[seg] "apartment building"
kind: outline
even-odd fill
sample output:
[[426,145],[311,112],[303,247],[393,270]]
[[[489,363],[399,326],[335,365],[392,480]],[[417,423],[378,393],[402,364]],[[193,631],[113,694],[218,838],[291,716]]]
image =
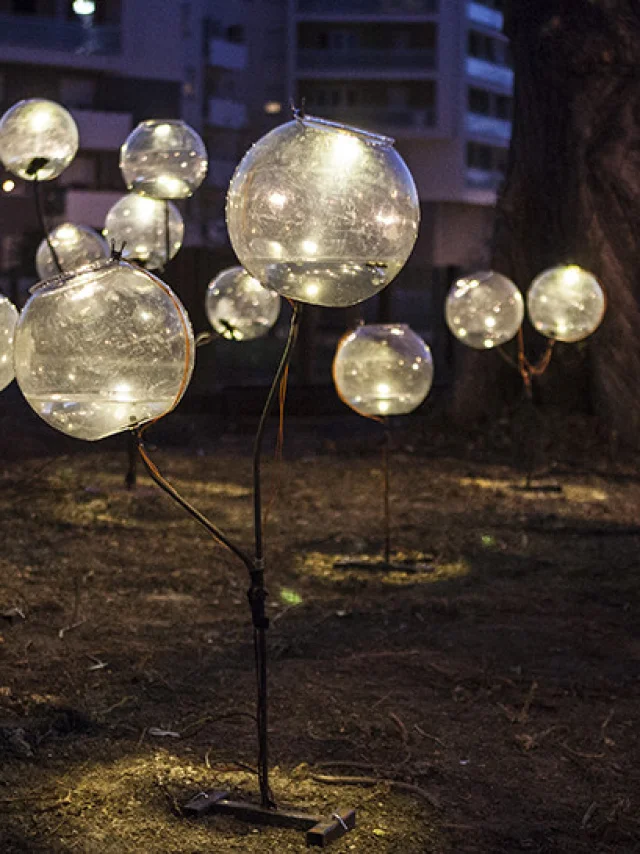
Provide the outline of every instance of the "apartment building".
[[310,113],[392,136],[416,179],[422,208],[421,234],[412,260],[413,266],[468,267],[485,262],[488,254],[496,192],[502,179],[511,132],[511,107],[513,80],[507,41],[503,33],[502,0],[289,0],[288,89],[293,99]]

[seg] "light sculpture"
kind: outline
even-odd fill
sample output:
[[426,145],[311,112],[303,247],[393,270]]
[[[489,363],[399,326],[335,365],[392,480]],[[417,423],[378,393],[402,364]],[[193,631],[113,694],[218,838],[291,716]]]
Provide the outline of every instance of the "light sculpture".
[[232,178],[228,192],[226,217],[231,243],[241,264],[265,286],[288,298],[323,306],[347,306],[356,304],[379,292],[392,281],[407,261],[416,240],[419,221],[419,203],[416,188],[408,168],[394,147],[392,139],[316,118],[299,116],[262,137],[245,155]]
[[581,341],[590,335],[598,328],[604,316],[606,305],[604,293],[596,278],[589,272],[576,265],[554,267],[544,271],[534,279],[527,293],[527,308],[532,323],[538,332],[551,339],[571,343]]
[[15,335],[15,367],[17,380],[23,394],[36,413],[54,428],[75,438],[95,440],[135,427],[160,417],[175,407],[187,387],[193,369],[194,353],[193,333],[185,310],[167,285],[147,271],[116,259],[108,259],[47,281],[35,287],[20,316]]
[[361,325],[346,336],[339,342],[333,364],[333,378],[338,393],[342,400],[358,413],[365,416],[390,416],[410,413],[422,403],[429,393],[433,380],[433,364],[430,347],[405,324]]
[[151,270],[163,267],[181,248],[184,236],[184,221],[177,207],[170,202],[144,196],[138,193],[129,193],[116,202],[108,212],[105,221],[104,236],[118,248],[122,247],[122,257],[126,259],[135,259]]
[[79,140],[77,127],[70,113],[62,106],[52,101],[41,99],[30,99],[18,102],[5,113],[0,120],[0,159],[7,170],[25,180],[32,181],[47,181],[58,177],[72,161],[77,151]]
[[9,299],[4,296],[0,295],[0,391],[7,387],[15,377],[13,355],[15,329],[18,318],[18,311]]
[[203,181],[207,171],[207,152],[202,139],[189,125],[179,120],[149,120],[141,123],[131,132],[122,146],[120,154],[120,168],[128,189],[158,199],[180,199],[190,197]]
[[506,343],[516,335],[522,323],[524,315],[524,302],[520,291],[510,279],[494,271],[482,271],[459,279],[453,284],[446,299],[445,312],[445,319],[450,330],[463,344],[475,349],[489,349]]
[[[35,262],[37,271],[41,280],[52,278],[60,272],[58,265],[66,272],[109,256],[109,246],[102,236],[90,228],[69,223],[63,223],[52,230],[47,238],[43,239],[37,250]],[[52,253],[52,248],[55,253],[55,258]]]
[[205,308],[208,319],[217,334],[230,340],[243,341],[258,338],[264,335],[274,326],[280,313],[281,299],[278,294],[264,287],[242,267],[236,266],[222,271],[208,285],[205,302]]

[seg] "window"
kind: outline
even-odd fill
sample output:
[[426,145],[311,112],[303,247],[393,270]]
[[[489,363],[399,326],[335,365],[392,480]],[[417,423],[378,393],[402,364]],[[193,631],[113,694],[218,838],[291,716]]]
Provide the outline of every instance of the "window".
[[512,102],[510,98],[505,96],[496,96],[496,116],[501,119],[511,120],[512,116]]
[[89,108],[93,105],[96,89],[96,80],[92,78],[74,77],[63,77],[60,82],[60,99],[66,107]]
[[508,43],[503,40],[494,38],[474,30],[469,31],[467,43],[467,51],[469,56],[502,65],[510,65],[511,61]]
[[489,172],[500,172],[504,173],[506,166],[507,150],[503,148],[498,148],[473,142],[468,142],[466,150],[466,158],[467,166],[472,169],[478,169]]
[[37,12],[37,0],[13,0],[12,7],[12,11],[17,14],[35,15]]
[[470,87],[468,95],[468,107],[471,112],[483,115],[491,115],[491,97],[489,92],[476,88]]
[[245,42],[245,31],[243,26],[238,24],[227,27],[226,34],[228,40],[234,43],[241,44]]

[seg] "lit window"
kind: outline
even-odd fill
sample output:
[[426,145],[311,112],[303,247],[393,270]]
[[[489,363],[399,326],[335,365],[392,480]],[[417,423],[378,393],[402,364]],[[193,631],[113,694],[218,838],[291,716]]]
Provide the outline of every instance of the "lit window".
[[270,115],[279,114],[282,110],[282,103],[278,101],[267,101],[264,105],[264,112]]

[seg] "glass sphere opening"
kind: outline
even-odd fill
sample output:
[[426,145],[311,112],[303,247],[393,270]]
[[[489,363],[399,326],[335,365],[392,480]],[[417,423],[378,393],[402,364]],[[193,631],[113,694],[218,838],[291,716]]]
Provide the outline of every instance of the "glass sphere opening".
[[8,171],[27,181],[47,181],[58,177],[72,161],[78,149],[79,140],[77,127],[70,113],[63,107],[55,102],[43,99],[31,99],[18,102],[5,113],[0,120],[0,159]]
[[232,179],[227,197],[227,223],[231,243],[242,265],[266,287],[292,299],[324,306],[349,306],[365,300],[387,286],[406,263],[417,237],[419,221],[419,202],[412,175],[388,138],[307,116],[279,126],[256,143],[243,158]]
[[367,416],[389,416],[411,413],[425,400],[432,386],[434,369],[430,348],[423,340],[405,324],[371,324],[361,326],[347,335],[339,342],[333,364],[333,377],[338,395],[349,406],[360,414]]
[[96,440],[159,418],[175,407],[187,387],[193,369],[194,357],[193,333],[185,310],[168,286],[149,272],[122,261],[109,259],[54,278],[35,287],[20,316],[15,335],[15,360],[16,378],[23,394],[36,413],[53,427],[68,435],[87,440]]
[[606,301],[604,293],[596,278],[590,273],[576,265],[551,267],[534,279],[527,293],[527,307],[531,321],[536,330],[546,337],[568,343],[573,343],[584,339],[593,333],[601,323],[605,313]]
[[116,249],[122,247],[122,257],[126,259],[135,259],[151,270],[161,268],[176,255],[182,245],[184,234],[184,221],[178,209],[173,203],[145,196],[138,193],[131,193],[124,196],[113,205],[106,216],[104,234],[109,241],[114,241]]
[[180,120],[150,120],[141,123],[133,130],[121,148],[120,157],[120,167],[127,187],[135,192],[158,199],[178,199],[190,197],[206,177],[208,159],[205,146],[201,138],[193,128]]
[[446,299],[445,316],[447,324],[452,333],[464,344],[475,349],[489,349],[506,343],[516,335],[524,317],[524,302],[520,291],[510,279],[494,271],[481,271],[457,280],[452,286]]
[[[57,257],[63,272],[69,272],[79,267],[108,257],[110,252],[107,241],[91,228],[70,223],[63,223],[52,230],[49,234],[49,238]],[[60,272],[56,264],[50,248],[45,238],[37,248],[35,263],[39,277],[43,280],[53,278]]]
[[228,340],[241,341],[262,337],[274,326],[280,313],[281,299],[278,294],[264,287],[242,267],[236,266],[223,271],[208,284],[205,305],[207,316],[215,332]]

